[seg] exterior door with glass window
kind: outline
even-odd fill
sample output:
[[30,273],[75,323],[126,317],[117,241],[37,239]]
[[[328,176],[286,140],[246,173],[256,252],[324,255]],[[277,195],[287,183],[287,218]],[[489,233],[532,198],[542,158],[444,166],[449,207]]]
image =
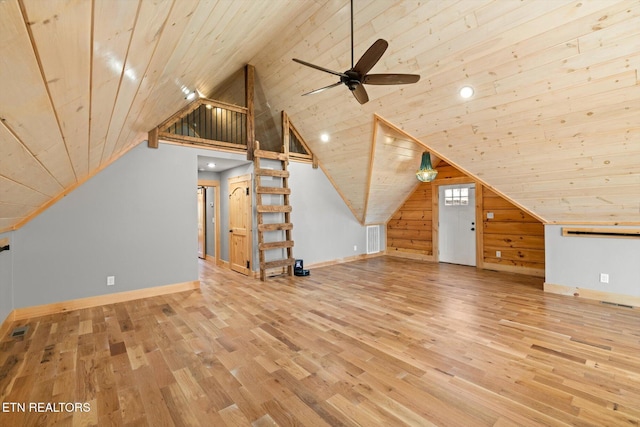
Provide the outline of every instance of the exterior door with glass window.
[[461,184],[459,185],[439,185],[439,208],[438,212],[439,220],[439,237],[438,241],[439,251],[439,262],[476,266],[476,245],[475,184]]

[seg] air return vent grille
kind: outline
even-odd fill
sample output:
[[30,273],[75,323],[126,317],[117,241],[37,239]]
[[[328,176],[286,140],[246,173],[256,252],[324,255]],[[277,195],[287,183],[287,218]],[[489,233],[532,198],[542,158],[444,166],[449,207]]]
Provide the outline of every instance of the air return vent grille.
[[12,332],[10,336],[13,338],[17,338],[25,336],[29,328],[29,326],[23,326],[21,327],[15,328]]
[[629,238],[640,239],[640,229],[626,228],[577,228],[563,227],[562,232],[562,236],[581,237],[610,238]]
[[378,224],[373,226],[366,226],[366,243],[367,249],[366,253],[371,254],[380,252],[380,228]]

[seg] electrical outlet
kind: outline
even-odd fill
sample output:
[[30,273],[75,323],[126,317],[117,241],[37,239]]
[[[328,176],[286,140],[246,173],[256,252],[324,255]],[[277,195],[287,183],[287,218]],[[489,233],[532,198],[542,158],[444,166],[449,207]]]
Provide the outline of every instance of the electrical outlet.
[[606,273],[601,273],[600,276],[600,283],[609,283],[609,275]]
[[496,256],[497,258],[501,258],[501,251],[496,251]]
[[115,276],[107,276],[107,286],[114,286],[115,284]]
[[354,252],[357,251],[357,245],[353,245],[355,246],[353,248]]
[[487,219],[493,219],[494,217],[494,213],[492,212],[487,212],[486,217],[487,215]]

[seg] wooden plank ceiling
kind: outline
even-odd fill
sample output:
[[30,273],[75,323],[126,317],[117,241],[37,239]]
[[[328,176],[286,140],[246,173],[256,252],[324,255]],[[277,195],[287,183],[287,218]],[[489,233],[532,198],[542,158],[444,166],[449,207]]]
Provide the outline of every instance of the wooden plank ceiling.
[[[146,138],[146,132],[187,104],[183,89],[210,94],[248,62],[255,66],[261,92],[277,123],[282,109],[287,112],[355,214],[365,223],[384,221],[413,186],[421,145],[376,133],[376,114],[438,153],[547,222],[640,223],[640,1],[532,0],[387,1],[355,0],[355,60],[379,37],[389,41],[389,48],[372,72],[420,73],[420,83],[403,86],[367,86],[370,102],[360,106],[344,86],[306,97],[300,94],[335,82],[338,78],[290,61],[295,57],[341,72],[351,67],[348,0],[139,0],[0,0],[0,231],[13,228]],[[463,101],[456,92],[467,83],[476,89],[473,98]],[[330,135],[329,143],[319,139],[324,131]],[[415,159],[407,161],[410,150]]]

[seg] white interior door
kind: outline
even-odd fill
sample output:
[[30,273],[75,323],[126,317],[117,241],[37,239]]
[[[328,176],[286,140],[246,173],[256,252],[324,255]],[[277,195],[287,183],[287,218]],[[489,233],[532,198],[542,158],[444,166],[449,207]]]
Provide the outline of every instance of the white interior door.
[[476,266],[476,236],[475,193],[475,184],[462,184],[458,185],[439,185],[439,237],[438,241],[439,249],[439,261],[442,262],[472,266]]

